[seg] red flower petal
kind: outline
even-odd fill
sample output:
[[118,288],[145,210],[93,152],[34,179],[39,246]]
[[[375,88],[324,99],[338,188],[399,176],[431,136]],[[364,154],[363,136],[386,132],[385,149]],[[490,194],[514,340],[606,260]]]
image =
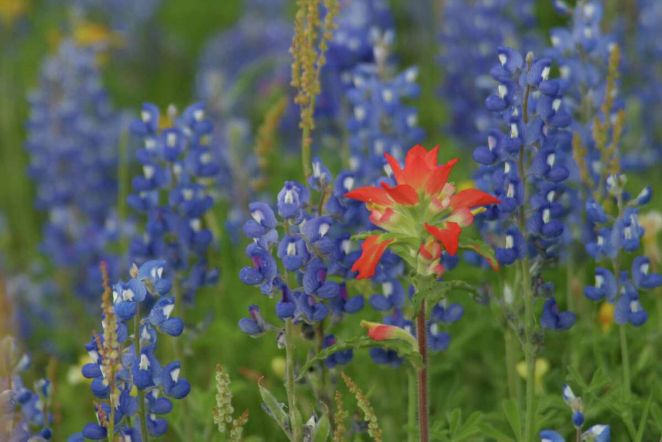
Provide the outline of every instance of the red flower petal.
[[391,168],[394,176],[398,184],[404,184],[404,176],[403,171],[400,165],[396,159],[391,155],[385,152],[384,156]]
[[406,205],[414,205],[418,204],[419,200],[417,192],[414,188],[407,184],[400,184],[394,187],[389,186],[387,183],[381,182],[382,187],[387,193],[396,203]]
[[447,222],[447,227],[443,229],[429,224],[425,223],[425,227],[427,231],[443,244],[444,247],[451,256],[454,256],[457,252],[459,245],[459,237],[463,229],[456,223],[452,222]]
[[348,198],[353,199],[367,203],[375,204],[383,206],[391,206],[393,202],[389,197],[387,192],[383,188],[374,186],[364,186],[345,193],[345,197]]
[[427,183],[426,188],[426,193],[429,195],[435,195],[442,191],[443,188],[448,181],[448,178],[452,170],[455,165],[459,160],[458,158],[454,158],[449,161],[445,164],[436,168],[430,177]]
[[379,242],[381,235],[371,235],[365,239],[362,245],[362,254],[354,263],[351,269],[354,272],[358,272],[357,279],[364,279],[372,277],[374,275],[376,267],[380,260],[386,249],[395,240],[392,239]]
[[429,167],[434,169],[438,164],[438,156],[439,146],[437,145],[432,149],[425,154],[425,160],[428,166]]
[[[430,164],[428,157],[429,152],[423,147],[417,144],[408,151],[405,162],[405,167],[403,172],[404,178],[404,183],[410,185],[418,190],[424,187],[435,168],[437,162]],[[435,156],[437,152],[434,150],[430,152],[435,152]]]
[[388,340],[393,338],[394,332],[397,327],[383,324],[380,324],[375,326],[368,329],[368,336],[372,339],[376,341]]
[[472,209],[476,207],[490,205],[500,203],[499,199],[485,192],[475,189],[466,189],[456,194],[451,197],[450,205],[453,210],[464,208]]

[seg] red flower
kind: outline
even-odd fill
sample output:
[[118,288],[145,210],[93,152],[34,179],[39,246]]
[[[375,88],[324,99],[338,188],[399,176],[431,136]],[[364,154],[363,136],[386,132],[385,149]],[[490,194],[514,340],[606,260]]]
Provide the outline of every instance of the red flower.
[[387,240],[380,242],[380,235],[373,235],[366,238],[362,245],[362,254],[354,263],[351,269],[353,271],[358,271],[357,279],[369,278],[374,275],[376,267],[386,249],[394,240]]
[[370,339],[377,341],[399,341],[404,342],[410,345],[415,350],[417,346],[417,340],[407,331],[399,327],[380,323],[371,322],[363,320],[360,325],[368,330],[368,335]]
[[476,189],[468,189],[456,193],[454,185],[447,180],[458,159],[453,159],[444,164],[437,163],[438,146],[429,151],[421,146],[414,146],[407,152],[404,168],[390,154],[384,154],[396,182],[395,186],[382,182],[381,187],[371,186],[361,187],[346,193],[346,197],[364,202],[371,213],[370,218],[372,223],[391,233],[389,240],[379,242],[380,235],[372,235],[364,242],[362,254],[351,269],[359,271],[358,279],[372,277],[378,262],[387,247],[394,242],[401,249],[399,255],[423,273],[439,275],[444,271],[438,261],[444,248],[450,255],[455,255],[460,245],[459,238],[463,228],[473,224],[473,212],[476,208],[499,203],[498,198]]

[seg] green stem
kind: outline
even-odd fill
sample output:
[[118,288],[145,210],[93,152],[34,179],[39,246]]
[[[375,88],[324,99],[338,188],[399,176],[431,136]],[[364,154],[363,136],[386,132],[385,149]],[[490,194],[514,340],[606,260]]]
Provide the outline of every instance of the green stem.
[[[130,175],[128,153],[128,143],[129,137],[127,128],[123,128],[120,138],[118,147],[119,151],[118,160],[118,188],[117,215],[121,226],[128,217],[128,204],[127,200],[129,192]],[[128,252],[129,245],[127,236],[120,229],[120,257],[124,258]],[[130,267],[130,263],[127,262],[127,267]]]
[[532,334],[534,325],[533,310],[533,297],[530,288],[530,279],[528,258],[521,261],[522,285],[525,309],[525,325],[524,329],[525,335],[524,350],[526,365],[526,374],[525,419],[523,439],[525,441],[533,440],[532,434],[534,430],[535,404],[535,351]]
[[516,359],[517,355],[515,347],[515,343],[512,332],[508,324],[506,324],[506,329],[504,334],[505,348],[505,358],[507,377],[509,397],[514,400],[517,400],[518,396],[518,382],[516,368],[517,361]]
[[418,418],[419,438],[420,442],[429,442],[429,411],[427,367],[428,363],[427,350],[426,306],[425,300],[422,300],[420,310],[417,316],[417,333],[418,349],[422,359],[422,365],[418,372]]
[[296,415],[297,411],[296,404],[295,386],[294,353],[294,325],[292,319],[287,319],[285,325],[285,336],[286,364],[286,390],[288,402],[288,408],[291,431],[291,438],[293,442],[298,442],[302,440],[301,434]]
[[623,379],[625,390],[626,398],[629,398],[631,393],[630,363],[629,356],[627,337],[626,332],[626,325],[619,325],[620,344],[623,370]]
[[[144,390],[138,390],[139,412],[140,429],[143,441],[149,442],[150,438],[147,429],[146,422],[147,416],[145,402],[145,394]],[[139,319],[140,315],[140,305],[134,317],[134,345],[136,346],[138,358],[140,358],[142,347],[140,336],[140,323]]]
[[306,180],[312,175],[311,156],[312,130],[308,127],[304,126],[302,132],[302,146],[301,153],[304,176]]
[[408,402],[407,425],[408,442],[415,442],[418,436],[417,431],[417,388],[418,384],[416,371],[411,367],[408,371]]
[[[526,364],[526,373],[525,418],[523,440],[528,441],[533,440],[532,434],[534,429],[535,408],[535,349],[533,343],[533,330],[535,323],[533,304],[533,294],[531,290],[530,264],[526,256],[520,261],[521,293],[524,299],[524,352]],[[524,143],[520,149],[518,161],[518,170],[520,178],[525,184],[526,180],[526,152]],[[524,93],[522,115],[524,125],[528,124],[528,102],[531,91],[531,86],[527,86]],[[526,215],[524,205],[519,207],[518,220],[520,232],[526,232]],[[527,66],[527,73],[530,69],[533,59],[533,54],[529,53],[526,58]],[[522,199],[526,202],[526,187],[525,185]]]

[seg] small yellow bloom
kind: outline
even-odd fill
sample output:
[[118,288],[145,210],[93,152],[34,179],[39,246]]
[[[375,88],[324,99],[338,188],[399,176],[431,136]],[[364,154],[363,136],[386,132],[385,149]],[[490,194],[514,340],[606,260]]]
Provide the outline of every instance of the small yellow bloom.
[[284,358],[279,356],[280,357],[274,357],[271,362],[271,366],[273,373],[279,377],[284,377],[285,374],[286,362]]
[[[544,377],[549,370],[550,366],[548,360],[541,358],[537,358],[535,362],[534,375],[534,384],[537,392],[542,394],[543,390],[543,381]],[[519,376],[526,380],[527,378],[527,372],[526,361],[522,361],[517,364],[516,369]]]
[[458,192],[463,190],[475,188],[476,186],[473,180],[464,180],[460,182],[459,182],[456,187]]
[[93,362],[91,357],[87,354],[85,354],[80,357],[77,365],[71,365],[67,373],[67,379],[68,383],[72,385],[76,385],[85,382],[89,383],[91,381],[82,376],[81,372],[82,368],[85,364]]
[[657,238],[662,228],[662,213],[655,211],[650,211],[639,216],[639,222],[644,229],[643,244],[645,253],[655,265],[662,263],[662,253],[657,242]]
[[615,308],[613,304],[606,302],[601,304],[598,316],[598,320],[604,333],[608,332],[611,328],[614,322],[614,312]]
[[29,8],[29,0],[0,0],[0,22],[3,26],[10,27],[21,17],[26,14]]
[[107,47],[117,45],[119,45],[122,41],[120,36],[102,24],[90,22],[80,22],[75,27],[73,31],[73,37],[75,42],[80,46],[86,47],[93,46]]

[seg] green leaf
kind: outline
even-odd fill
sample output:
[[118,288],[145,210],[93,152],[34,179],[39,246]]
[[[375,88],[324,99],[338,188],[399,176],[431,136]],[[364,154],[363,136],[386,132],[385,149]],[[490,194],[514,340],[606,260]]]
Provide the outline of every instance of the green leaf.
[[651,413],[652,419],[656,427],[657,431],[658,432],[662,432],[662,409],[657,403],[653,403],[651,409]]
[[415,312],[419,311],[423,300],[427,301],[429,305],[433,305],[446,298],[451,291],[456,290],[461,290],[466,291],[475,296],[478,295],[478,289],[465,281],[460,280],[444,281],[431,281],[433,282],[418,283],[417,290],[412,299],[412,304]]
[[482,414],[479,412],[473,412],[468,418],[461,426],[453,435],[453,440],[457,440],[460,441],[465,440],[472,439],[481,434],[481,430],[480,425],[482,421]]
[[643,441],[644,434],[646,427],[649,412],[651,407],[653,394],[650,394],[643,411],[641,416],[640,421],[635,440],[639,442]]
[[495,253],[491,246],[484,242],[480,240],[472,239],[461,239],[459,245],[460,248],[472,250],[487,260],[493,269],[498,270],[499,265],[495,257]]
[[518,436],[517,439],[522,441],[521,434],[522,426],[520,412],[517,402],[514,400],[507,400],[503,402],[503,406],[504,413],[512,429],[514,434]]
[[280,403],[270,391],[259,382],[258,383],[259,391],[268,413],[277,423],[284,433],[290,437],[290,434],[288,430],[288,417],[283,408],[284,404]]
[[457,408],[448,413],[447,417],[449,429],[451,434],[454,435],[461,425],[462,421],[462,416],[461,409]]
[[362,336],[340,342],[325,348],[309,359],[306,362],[299,371],[299,380],[305,376],[313,365],[323,361],[335,352],[350,349],[355,350],[367,348],[380,347],[396,351],[398,355],[406,359],[416,368],[422,367],[422,359],[419,352],[411,346],[410,342],[402,340],[391,340],[375,341],[366,336]]
[[323,414],[316,427],[315,431],[313,435],[313,442],[324,442],[328,439],[331,429],[330,422],[326,414]]
[[481,435],[488,436],[497,440],[497,442],[511,442],[513,439],[512,435],[509,435],[505,433],[486,422],[483,422],[478,425]]

